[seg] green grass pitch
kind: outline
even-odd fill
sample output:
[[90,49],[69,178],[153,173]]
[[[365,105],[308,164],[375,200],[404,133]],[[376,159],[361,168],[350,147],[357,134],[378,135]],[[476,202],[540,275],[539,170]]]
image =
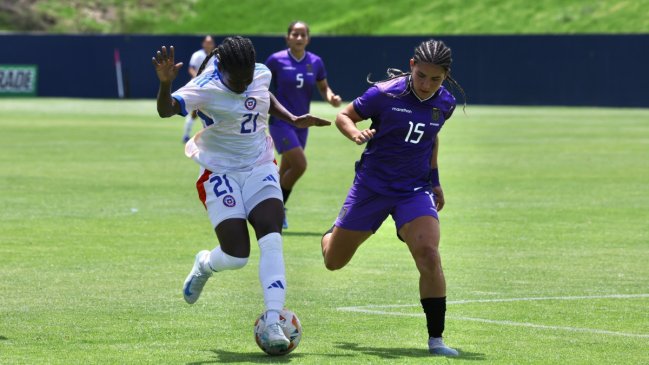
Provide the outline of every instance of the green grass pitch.
[[[198,250],[215,247],[216,240],[194,187],[199,167],[184,157],[181,140],[183,118],[158,119],[154,101],[103,101],[60,99],[0,99],[0,364],[210,364],[215,363],[384,364],[647,364],[649,358],[649,110],[627,109],[468,106],[465,116],[459,108],[441,133],[440,171],[447,202],[442,213],[442,255],[448,286],[446,343],[462,351],[460,359],[432,358],[427,354],[425,324],[418,305],[417,272],[405,246],[396,239],[390,218],[342,271],[329,272],[323,267],[318,240],[337,214],[353,176],[353,163],[363,149],[346,140],[334,127],[311,130],[308,148],[309,168],[288,203],[290,226],[284,242],[289,287],[287,306],[298,314],[304,327],[302,343],[294,353],[281,359],[263,355],[253,340],[253,321],[263,308],[257,276],[258,251],[254,242],[250,264],[242,270],[215,274],[198,302],[191,307],[182,301],[181,286]],[[333,119],[337,110],[321,103],[313,104],[313,113]]]

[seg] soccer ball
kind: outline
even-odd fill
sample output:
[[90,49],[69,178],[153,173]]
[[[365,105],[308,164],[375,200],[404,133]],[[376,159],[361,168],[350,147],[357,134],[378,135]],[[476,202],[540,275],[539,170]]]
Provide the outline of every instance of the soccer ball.
[[283,351],[272,348],[262,341],[262,334],[265,329],[265,313],[262,313],[256,320],[254,326],[254,334],[257,345],[267,354],[275,356],[285,355],[293,351],[298,345],[301,339],[302,334],[302,330],[300,322],[297,316],[291,311],[287,309],[283,309],[280,313],[280,324],[286,337],[290,340],[287,350]]

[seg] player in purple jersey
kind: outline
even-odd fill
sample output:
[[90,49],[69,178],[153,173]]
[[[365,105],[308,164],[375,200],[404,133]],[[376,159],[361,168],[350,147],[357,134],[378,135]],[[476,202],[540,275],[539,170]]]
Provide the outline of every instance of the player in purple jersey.
[[[388,69],[389,79],[376,83],[338,114],[335,124],[345,136],[359,145],[368,142],[357,166],[355,179],[334,226],[322,236],[322,251],[326,267],[330,270],[341,269],[350,261],[358,247],[374,233],[390,214],[394,218],[398,237],[407,244],[420,275],[419,285],[421,301],[426,317],[429,336],[428,347],[431,354],[457,357],[458,352],[446,346],[442,340],[446,306],[446,288],[439,250],[440,231],[437,212],[444,206],[444,196],[439,180],[437,160],[439,145],[438,133],[455,109],[456,99],[442,84],[445,79],[465,96],[462,87],[450,76],[451,50],[443,42],[431,39],[420,44],[410,62],[410,73]],[[372,119],[371,128],[359,130],[355,124],[365,119]]]
[[[327,82],[325,66],[320,57],[305,50],[310,40],[309,29],[307,23],[300,21],[296,21],[289,24],[286,40],[288,48],[272,54],[266,61],[266,66],[271,70],[275,87],[275,94],[279,102],[295,115],[308,114],[313,90],[316,87],[322,98],[334,107],[340,106],[341,98],[332,91]],[[282,156],[280,164],[280,183],[285,205],[295,184],[305,171],[307,166],[306,157],[304,153],[308,134],[308,129],[299,129],[280,119],[271,117],[269,129],[277,150]],[[284,228],[289,228],[285,217]]]

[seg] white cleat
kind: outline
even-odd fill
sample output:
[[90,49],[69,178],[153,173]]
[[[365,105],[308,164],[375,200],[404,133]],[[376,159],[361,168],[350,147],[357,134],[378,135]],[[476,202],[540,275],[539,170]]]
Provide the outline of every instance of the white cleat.
[[429,352],[434,355],[449,356],[459,356],[459,352],[456,350],[449,347],[445,345],[441,337],[437,338],[430,337],[428,342]]
[[192,304],[197,301],[207,280],[212,276],[212,271],[204,272],[201,268],[200,262],[204,255],[209,255],[211,251],[203,250],[196,255],[194,265],[191,271],[184,282],[183,293],[184,298],[187,303]]
[[279,322],[273,324],[267,325],[262,335],[262,337],[268,346],[279,351],[286,351],[290,343],[289,339],[285,335],[281,326]]

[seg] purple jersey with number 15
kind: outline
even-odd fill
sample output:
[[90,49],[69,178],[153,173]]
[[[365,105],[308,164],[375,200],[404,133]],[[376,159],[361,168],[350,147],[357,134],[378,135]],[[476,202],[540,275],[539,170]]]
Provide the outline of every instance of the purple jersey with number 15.
[[[303,115],[309,112],[312,95],[317,82],[326,78],[326,72],[323,61],[316,55],[310,52],[306,51],[302,59],[298,60],[293,57],[288,50],[282,50],[271,55],[267,60],[265,64],[271,70],[273,78],[273,82],[276,89],[274,93],[278,101],[289,111],[297,116]],[[272,123],[277,119],[271,118]]]
[[356,184],[360,184],[380,194],[389,195],[401,195],[424,189],[430,188],[429,176],[433,149],[436,136],[446,121],[451,117],[456,105],[456,101],[452,94],[442,86],[433,96],[426,100],[419,99],[411,89],[409,75],[378,83],[367,90],[364,94],[353,101],[354,110],[363,118],[372,120],[371,129],[376,129],[376,134],[367,144],[356,169]]

